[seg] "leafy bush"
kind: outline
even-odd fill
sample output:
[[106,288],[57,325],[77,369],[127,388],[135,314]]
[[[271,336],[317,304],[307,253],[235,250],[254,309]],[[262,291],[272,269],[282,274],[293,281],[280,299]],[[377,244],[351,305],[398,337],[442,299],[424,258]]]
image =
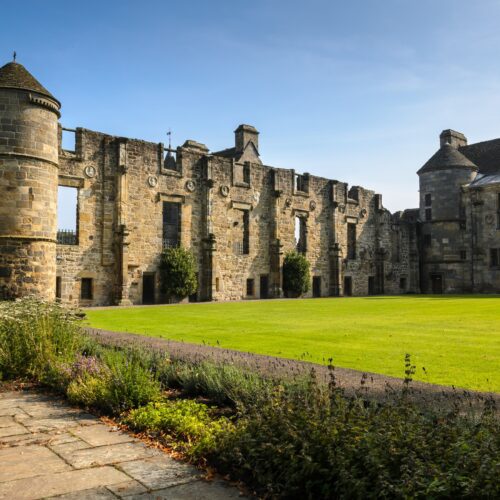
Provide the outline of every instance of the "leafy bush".
[[166,248],[161,255],[160,270],[161,291],[166,294],[168,298],[177,298],[182,299],[196,292],[198,287],[195,269],[195,261],[191,252],[181,247],[174,248]]
[[79,318],[71,311],[55,303],[46,303],[31,299],[23,299],[13,302],[0,302],[0,378],[27,378],[45,381],[57,377],[55,370],[60,362],[72,360],[82,345],[83,339],[80,330]]
[[200,459],[215,450],[218,436],[232,431],[233,427],[226,417],[213,418],[210,414],[210,410],[207,405],[191,400],[179,400],[151,403],[146,406],[131,411],[124,421],[135,430],[159,432],[164,433],[178,440],[182,440],[184,450],[193,458]]
[[309,263],[304,255],[297,252],[293,251],[286,254],[283,264],[283,289],[287,297],[299,297],[310,289],[310,278]]

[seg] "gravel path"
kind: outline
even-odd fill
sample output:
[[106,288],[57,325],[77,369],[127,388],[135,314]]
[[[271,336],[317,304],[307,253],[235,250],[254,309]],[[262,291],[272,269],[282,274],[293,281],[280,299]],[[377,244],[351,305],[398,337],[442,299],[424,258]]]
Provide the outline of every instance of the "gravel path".
[[[97,338],[100,342],[115,345],[136,345],[149,347],[169,353],[171,358],[191,362],[197,362],[206,360],[222,363],[230,363],[241,368],[258,372],[264,375],[271,375],[281,377],[294,377],[309,373],[313,368],[320,380],[328,381],[330,376],[329,371],[326,366],[309,362],[282,358],[221,348],[200,344],[193,344],[122,332],[115,332],[87,327],[86,331]],[[460,389],[454,391],[451,387],[419,382],[414,381],[411,385],[413,389],[413,397],[420,402],[442,405],[447,408],[459,393],[462,397],[462,401],[468,405],[470,400],[476,405],[487,398],[493,400],[496,404],[497,409],[500,409],[500,394],[471,391]],[[365,386],[368,397],[380,400],[388,398],[403,387],[403,379],[367,372]],[[351,369],[335,367],[336,383],[345,389],[346,393],[351,394],[358,389],[364,372]]]

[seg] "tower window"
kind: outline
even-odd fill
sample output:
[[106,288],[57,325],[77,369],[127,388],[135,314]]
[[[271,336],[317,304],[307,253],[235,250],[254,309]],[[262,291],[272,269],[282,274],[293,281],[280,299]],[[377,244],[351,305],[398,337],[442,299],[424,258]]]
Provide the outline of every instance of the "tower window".
[[432,241],[432,239],[431,234],[425,234],[424,233],[423,238],[424,247],[428,247],[427,248],[431,247]]
[[347,223],[347,258],[350,260],[356,260],[356,224],[352,223]]
[[181,223],[181,204],[173,202],[163,202],[163,248],[171,248],[178,247],[180,243]]
[[425,211],[425,221],[431,221],[432,219],[432,209],[430,208],[426,208]]
[[82,278],[81,281],[81,295],[80,295],[82,300],[92,300],[93,298],[93,279],[91,278]]
[[430,194],[425,194],[424,201],[426,207],[431,207],[432,205],[432,195]]

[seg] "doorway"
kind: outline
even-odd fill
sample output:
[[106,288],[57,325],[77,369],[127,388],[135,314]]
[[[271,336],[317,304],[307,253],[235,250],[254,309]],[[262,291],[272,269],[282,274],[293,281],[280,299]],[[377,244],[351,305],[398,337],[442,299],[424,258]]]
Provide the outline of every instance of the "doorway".
[[344,296],[352,296],[352,279],[350,276],[346,276],[345,278],[344,276]]
[[320,297],[321,297],[321,277],[319,276],[314,276],[313,279],[312,287],[313,289],[313,297],[317,298]]
[[443,292],[443,278],[441,274],[430,274],[432,294],[442,294]]
[[143,280],[142,303],[144,304],[155,304],[155,273],[143,273]]
[[375,295],[375,278],[374,276],[370,276],[369,278],[368,276],[368,295]]
[[268,275],[261,275],[260,278],[260,298],[263,299],[268,299],[269,297],[269,279]]

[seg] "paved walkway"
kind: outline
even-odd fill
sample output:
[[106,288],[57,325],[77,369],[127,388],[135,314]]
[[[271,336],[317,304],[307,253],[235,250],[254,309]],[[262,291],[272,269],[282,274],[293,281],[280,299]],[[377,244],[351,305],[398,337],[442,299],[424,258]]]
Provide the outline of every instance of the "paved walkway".
[[0,392],[0,499],[37,499],[42,498],[79,499],[182,499],[225,500],[240,498],[238,490],[221,481],[205,482],[196,468],[174,460],[164,452],[150,448],[128,434],[103,423],[95,417],[52,397],[31,391]]

